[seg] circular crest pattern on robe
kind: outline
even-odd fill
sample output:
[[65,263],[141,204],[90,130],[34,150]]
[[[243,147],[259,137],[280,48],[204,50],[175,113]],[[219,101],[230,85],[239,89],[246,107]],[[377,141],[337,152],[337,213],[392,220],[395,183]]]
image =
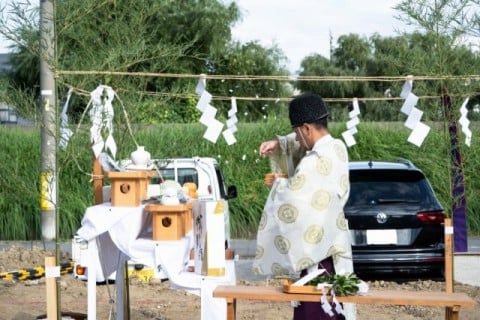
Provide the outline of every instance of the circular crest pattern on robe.
[[276,179],[272,187],[263,212],[257,235],[257,251],[253,266],[253,272],[261,274],[272,274],[276,275],[297,273],[309,267],[330,256],[333,258],[336,271],[353,272],[353,267],[348,229],[343,212],[343,207],[348,197],[349,192],[348,173],[348,156],[345,145],[340,140],[334,139],[329,135],[316,142],[314,147],[300,162],[296,168],[295,174],[288,179],[284,178]]

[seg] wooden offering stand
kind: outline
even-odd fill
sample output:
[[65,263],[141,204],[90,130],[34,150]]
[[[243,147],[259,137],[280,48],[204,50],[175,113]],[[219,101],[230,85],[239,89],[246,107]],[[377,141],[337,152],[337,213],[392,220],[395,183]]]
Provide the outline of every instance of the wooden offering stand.
[[112,171],[106,173],[106,177],[111,180],[111,206],[117,206],[130,207],[139,206],[142,200],[147,199],[147,189],[150,178],[156,174],[150,171],[128,171],[120,172]]
[[192,206],[191,202],[186,204],[172,205],[148,204],[145,208],[145,212],[146,212],[152,215],[152,226],[153,232],[152,239],[156,241],[169,240],[179,240],[185,236],[192,228],[193,224]]

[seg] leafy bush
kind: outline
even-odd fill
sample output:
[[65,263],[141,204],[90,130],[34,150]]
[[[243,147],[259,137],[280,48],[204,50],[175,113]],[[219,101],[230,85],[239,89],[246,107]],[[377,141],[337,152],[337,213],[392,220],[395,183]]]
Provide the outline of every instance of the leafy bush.
[[[261,123],[239,124],[235,144],[228,146],[221,136],[215,145],[202,137],[206,127],[199,124],[170,124],[133,128],[134,138],[120,125],[116,126],[114,134],[118,146],[117,159],[128,158],[136,143],[143,146],[155,157],[207,156],[216,158],[223,170],[227,185],[237,185],[239,197],[230,201],[232,231],[232,237],[252,239],[256,236],[257,225],[269,190],[264,185],[264,176],[269,170],[269,160],[258,155],[258,147],[261,142],[278,134],[288,134],[289,126],[286,120],[267,120]],[[22,240],[39,239],[41,235],[38,182],[40,171],[40,129],[34,128],[0,127],[1,168],[0,173],[0,240]],[[398,158],[409,159],[423,170],[449,216],[452,210],[450,156],[450,142],[441,125],[431,124],[432,130],[420,149],[406,141],[410,132],[400,123],[363,123],[358,126],[357,144],[349,148],[350,160],[394,160]],[[70,239],[78,228],[86,208],[94,204],[93,188],[91,177],[93,156],[89,144],[88,128],[81,128],[72,138],[67,150],[58,152],[59,186],[59,239]],[[470,234],[480,234],[480,203],[476,196],[480,190],[480,180],[476,178],[476,169],[480,160],[480,146],[474,138],[469,148],[460,140],[465,178],[467,206],[467,222]],[[345,129],[345,124],[332,123],[329,128],[333,136],[339,137]],[[474,137],[478,136],[478,128],[472,128]]]

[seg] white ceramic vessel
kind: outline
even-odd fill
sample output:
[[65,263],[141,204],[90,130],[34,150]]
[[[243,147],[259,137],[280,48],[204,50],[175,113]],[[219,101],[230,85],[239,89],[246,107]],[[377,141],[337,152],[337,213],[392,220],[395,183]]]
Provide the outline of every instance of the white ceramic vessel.
[[131,159],[134,165],[141,166],[146,166],[149,164],[150,160],[150,154],[149,152],[145,150],[144,146],[138,146],[136,150],[131,153]]

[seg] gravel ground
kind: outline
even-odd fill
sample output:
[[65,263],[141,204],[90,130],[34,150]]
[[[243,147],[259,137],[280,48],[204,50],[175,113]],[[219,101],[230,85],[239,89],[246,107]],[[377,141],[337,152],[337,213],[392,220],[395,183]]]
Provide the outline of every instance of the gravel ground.
[[[155,280],[145,283],[134,277],[129,281],[130,303],[130,318],[137,320],[157,319],[164,320],[200,319],[200,297],[178,290],[171,289],[168,281],[163,282]],[[36,280],[18,281],[12,281],[0,280],[0,320],[23,320],[34,319],[46,312],[46,290],[44,277]],[[441,308],[436,308],[405,306],[387,306],[357,305],[357,320],[384,319],[412,320],[427,319],[444,319],[445,311]],[[35,247],[27,248],[15,246],[11,246],[0,250],[0,273],[25,268],[31,268],[42,264],[46,255],[53,255],[53,252]],[[273,320],[292,319],[292,308],[289,303],[281,303],[250,301],[239,301],[237,308],[238,319],[243,320],[252,319]],[[60,303],[62,312],[70,311],[87,314],[87,285],[67,274],[60,278]],[[410,291],[445,291],[445,283],[440,281],[425,280],[401,281],[366,281],[371,289],[392,289]],[[115,319],[113,312],[115,308],[115,285],[106,285],[97,287],[97,319]],[[475,308],[461,310],[460,318],[464,320],[478,320],[480,312],[480,287],[456,282],[454,288],[456,292],[464,292],[477,301]],[[282,285],[277,280],[267,281],[248,276],[248,260],[240,260],[239,265],[243,265],[237,270],[237,283],[255,286],[264,285],[277,286]],[[68,260],[70,256],[68,252],[63,252],[62,261]],[[245,272],[245,277],[239,271]]]

